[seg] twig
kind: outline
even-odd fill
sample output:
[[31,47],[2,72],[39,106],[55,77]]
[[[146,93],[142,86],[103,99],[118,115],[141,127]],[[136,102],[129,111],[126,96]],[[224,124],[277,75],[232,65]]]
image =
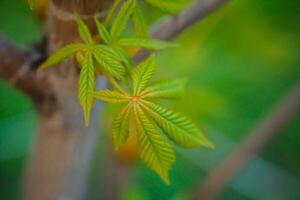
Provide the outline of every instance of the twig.
[[[194,5],[191,6],[185,10],[179,15],[175,17],[169,17],[163,22],[156,27],[152,33],[152,37],[156,39],[167,40],[171,40],[179,35],[188,28],[195,23],[200,21],[217,10],[230,0],[197,0]],[[140,51],[136,56],[134,60],[136,63],[140,61],[149,55],[149,51]]]
[[294,87],[292,88],[282,102],[276,106],[272,109],[267,117],[247,136],[232,152],[207,178],[200,187],[200,191],[197,192],[197,199],[206,200],[215,198],[230,181],[247,163],[251,158],[265,147],[270,141],[274,137],[281,132],[284,127],[299,113],[300,109],[300,82]]
[[49,95],[50,91],[48,86],[47,81],[38,77],[37,76],[34,71],[28,69],[32,66],[27,62],[29,61],[29,56],[24,52],[7,40],[4,36],[0,35],[0,78],[7,80],[17,88],[24,92],[24,93],[28,95],[37,103],[41,102],[45,96]]

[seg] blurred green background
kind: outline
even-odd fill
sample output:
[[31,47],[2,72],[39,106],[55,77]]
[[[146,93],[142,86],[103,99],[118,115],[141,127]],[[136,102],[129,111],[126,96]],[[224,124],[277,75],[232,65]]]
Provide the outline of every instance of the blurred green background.
[[[268,110],[282,98],[289,89],[299,80],[300,74],[300,0],[285,1],[279,0],[246,0],[242,1],[234,0],[223,8],[188,30],[178,38],[180,47],[164,51],[158,54],[158,59],[159,72],[156,77],[173,79],[186,76],[189,80],[186,96],[179,100],[169,103],[169,106],[193,119],[196,123],[201,125],[208,136],[217,145],[214,150],[199,149],[185,151],[177,148],[177,161],[171,173],[171,186],[165,186],[158,177],[141,163],[131,166],[129,170],[129,180],[122,192],[122,199],[127,200],[162,200],[166,199],[175,200],[186,199],[187,195],[197,187],[212,168],[216,167],[227,154],[265,115]],[[300,113],[278,137],[274,138],[262,153],[258,155],[232,180],[230,184],[218,199],[241,200],[239,199],[288,200],[300,199]],[[5,200],[21,199],[22,173],[33,142],[37,121],[37,115],[29,99],[8,85],[4,81],[0,81],[0,199]],[[23,48],[38,40],[41,35],[40,25],[32,12],[26,8],[21,0],[0,0],[0,31]],[[97,183],[101,182],[101,176],[98,180],[91,182],[90,199],[100,199],[97,192]],[[152,9],[149,13],[150,20],[154,15]],[[105,121],[111,121],[109,116]],[[94,170],[95,174],[100,173]]]

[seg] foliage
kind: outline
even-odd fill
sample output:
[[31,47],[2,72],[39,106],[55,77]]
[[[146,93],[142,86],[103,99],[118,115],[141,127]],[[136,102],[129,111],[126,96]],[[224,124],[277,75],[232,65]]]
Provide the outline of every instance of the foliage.
[[[149,81],[155,72],[155,67],[154,56],[151,56],[136,67],[131,70],[131,88],[130,92],[125,91],[116,81],[112,81],[115,86],[116,90],[104,90],[92,93],[95,98],[108,103],[126,103],[113,122],[112,134],[116,151],[120,146],[126,142],[129,134],[129,130],[135,130],[137,134],[141,158],[147,165],[158,173],[166,183],[169,183],[168,172],[175,160],[174,150],[160,133],[165,133],[169,139],[178,145],[184,148],[189,148],[203,146],[212,148],[213,146],[198,128],[188,119],[172,111],[162,107],[150,101],[159,98],[171,98],[177,96],[182,93],[183,85],[182,81],[163,82],[151,84],[150,86],[147,86]],[[130,129],[131,124],[134,128]]]
[[[132,68],[132,56],[126,49],[131,48],[154,50],[160,50],[169,47],[175,46],[175,44],[150,38],[147,24],[139,7],[136,0],[128,0],[123,3],[118,11],[115,11],[122,1],[116,0],[111,9],[104,22],[101,22],[95,18],[95,24],[99,33],[94,38],[86,25],[78,15],[77,18],[78,31],[83,43],[75,43],[69,44],[53,53],[39,68],[40,71],[60,63],[72,55],[75,57],[80,69],[79,83],[78,88],[78,99],[83,111],[86,125],[88,125],[90,113],[95,99],[110,103],[121,103],[125,104],[114,120],[112,126],[112,133],[116,150],[125,143],[129,135],[129,130],[135,130],[139,143],[139,155],[146,165],[152,169],[168,184],[169,180],[168,173],[175,160],[175,154],[173,148],[164,137],[163,133],[176,144],[184,148],[190,148],[202,146],[213,148],[212,144],[203,134],[189,119],[168,109],[151,102],[151,100],[162,98],[166,99],[177,98],[183,94],[185,80],[169,81],[159,81],[149,85],[148,84],[155,72],[156,65],[154,55],[141,62],[137,67]],[[175,1],[164,0],[159,2],[149,0],[145,1],[161,9],[174,13],[178,11],[179,7]],[[95,80],[97,75],[105,75],[115,88],[115,90],[109,90],[95,91]],[[130,19],[133,21],[134,37],[123,37],[123,33]],[[125,79],[130,90],[128,92],[123,88]],[[181,6],[182,1],[178,0]]]

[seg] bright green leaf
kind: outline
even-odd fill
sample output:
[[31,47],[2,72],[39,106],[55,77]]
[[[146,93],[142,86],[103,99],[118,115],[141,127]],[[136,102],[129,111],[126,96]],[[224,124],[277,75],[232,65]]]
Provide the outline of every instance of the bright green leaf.
[[77,21],[78,31],[82,40],[87,44],[91,45],[92,43],[93,45],[93,40],[90,32],[88,27],[86,25],[82,20],[78,14],[77,16]]
[[137,4],[133,12],[132,17],[133,27],[135,34],[138,38],[149,38],[149,32],[147,23],[145,18],[139,6]]
[[177,14],[179,12],[184,8],[185,8],[190,1],[191,0],[144,0],[148,3],[154,7],[158,8],[163,11],[173,14]]
[[119,38],[119,37],[123,32],[125,29],[128,22],[128,20],[132,13],[134,9],[136,4],[136,0],[127,0],[122,6],[114,20],[111,27],[110,34],[113,41]]
[[86,47],[84,44],[70,44],[56,51],[41,65],[40,65],[38,69],[39,71],[57,64],[59,63],[66,58],[77,51],[87,48]]
[[151,56],[148,58],[137,66],[137,67],[133,69],[131,74],[132,78],[133,86],[133,91],[134,95],[136,95],[140,93],[145,87],[148,82],[152,77],[155,71],[155,61],[154,56]]
[[100,36],[106,43],[110,43],[111,39],[111,38],[108,31],[107,30],[103,24],[95,17],[95,21],[98,31],[98,32]]
[[127,54],[124,49],[121,48],[116,46],[117,47],[113,47],[114,51],[119,55],[119,57],[124,64],[129,70],[132,66],[131,60]]
[[169,184],[169,178],[168,173],[170,169],[175,161],[175,155],[174,151],[172,147],[164,138],[159,131],[147,117],[143,111],[139,107],[135,107],[134,111],[135,125],[138,135],[139,149],[139,153],[140,157],[148,167],[152,169],[164,180],[166,184]]
[[160,81],[153,84],[146,88],[145,89],[141,94],[142,97],[145,98],[177,98],[183,95],[184,93],[185,81],[183,80],[176,80],[174,81]]
[[119,78],[117,79],[122,79],[125,73],[125,69],[124,66],[122,66],[119,56],[116,52],[106,46],[102,45],[97,45],[93,50],[93,55],[98,64],[100,64],[102,68],[103,67],[105,71],[114,77]]
[[93,105],[94,99],[92,95],[91,96],[91,92],[95,90],[95,76],[94,72],[93,59],[91,54],[88,50],[84,56],[83,63],[83,65],[81,69],[79,81],[79,88],[78,97],[79,101],[84,113],[84,117],[86,125],[88,126],[90,113]]
[[168,47],[172,47],[177,46],[176,44],[168,42],[157,40],[151,39],[133,38],[128,38],[124,39],[121,39],[117,41],[117,44],[121,46],[128,47],[133,47],[144,48],[150,50],[160,50]]
[[121,144],[124,144],[127,139],[129,134],[129,130],[131,115],[131,107],[129,103],[128,105],[123,108],[116,117],[113,121],[112,126],[112,133],[114,142],[115,150],[118,150]]
[[143,101],[144,105],[143,108],[153,119],[166,134],[172,140],[178,145],[184,148],[190,148],[202,146],[213,148],[213,145],[195,125],[189,120],[185,117],[175,113],[169,109],[163,108],[151,102]]
[[100,90],[102,91],[93,92],[92,94],[94,97],[95,98],[103,101],[109,103],[122,103],[129,100],[130,99],[121,93],[115,91],[107,90]]

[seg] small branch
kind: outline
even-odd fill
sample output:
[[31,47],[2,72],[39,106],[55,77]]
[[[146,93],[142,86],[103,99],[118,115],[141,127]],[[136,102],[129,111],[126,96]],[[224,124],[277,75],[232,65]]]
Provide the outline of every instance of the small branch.
[[280,104],[273,108],[267,117],[245,138],[243,142],[238,145],[233,151],[211,174],[203,183],[200,187],[200,191],[197,192],[197,199],[206,200],[210,199],[214,199],[230,181],[247,163],[252,157],[263,149],[270,141],[273,138],[278,134],[282,132],[283,128],[299,113],[300,109],[300,83],[298,83],[288,94],[283,100]]
[[8,81],[12,85],[19,89],[29,96],[37,103],[41,102],[50,92],[49,88],[46,81],[38,77],[36,73],[31,69],[31,65],[36,61],[31,59],[30,60],[30,56],[8,41],[4,36],[0,35],[0,78]]
[[[169,17],[163,22],[157,26],[151,34],[153,38],[163,40],[171,40],[175,38],[192,25],[200,21],[217,10],[230,0],[197,0],[194,5],[191,6],[182,12],[182,13],[175,17]],[[149,55],[149,51],[140,51],[135,58],[136,62],[140,61]]]

